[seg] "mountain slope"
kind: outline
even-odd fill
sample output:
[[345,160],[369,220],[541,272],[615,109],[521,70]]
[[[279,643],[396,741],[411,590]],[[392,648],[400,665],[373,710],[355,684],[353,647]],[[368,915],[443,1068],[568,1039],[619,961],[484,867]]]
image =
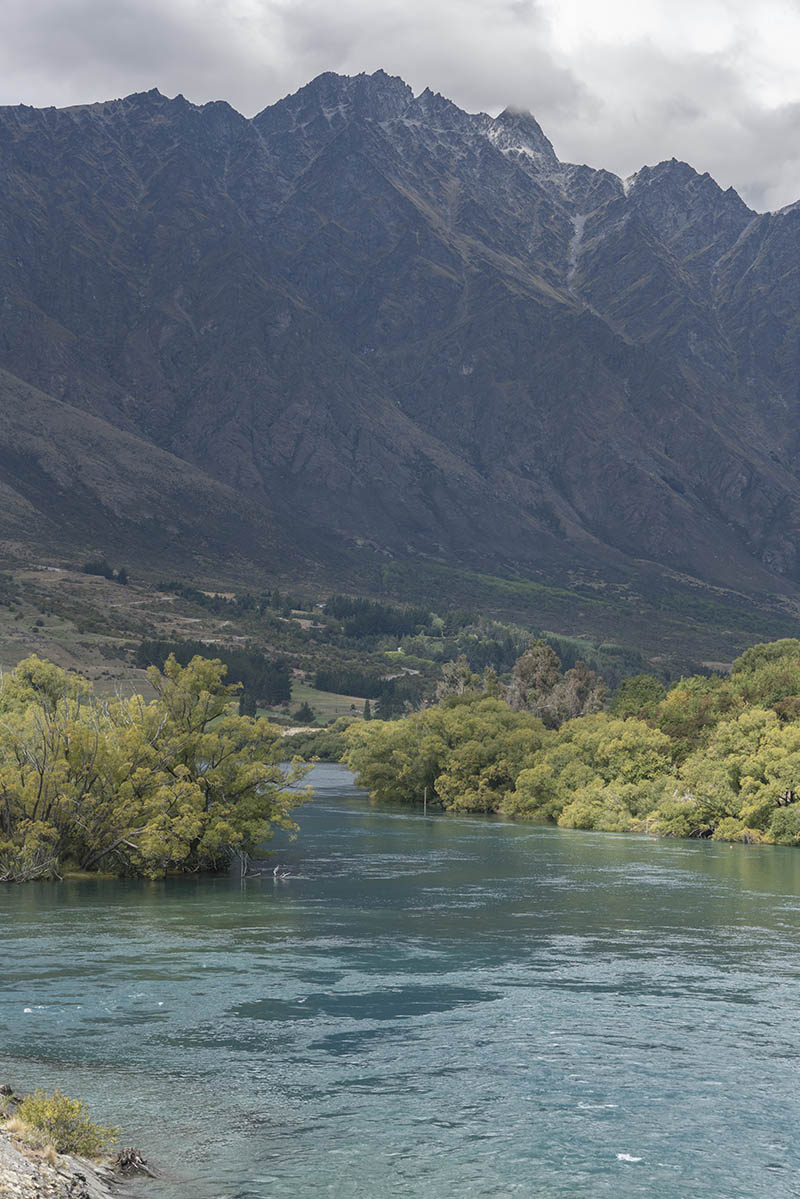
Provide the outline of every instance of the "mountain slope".
[[[97,470],[98,449],[80,433],[77,409],[102,422],[105,438],[133,438],[157,464],[142,485],[167,528],[208,526],[207,554],[223,555],[226,509],[237,528],[232,542],[256,569],[270,569],[287,552],[322,560],[333,579],[337,558],[352,544],[496,573],[565,580],[584,574],[621,580],[659,569],[758,594],[794,592],[800,577],[800,495],[798,429],[798,283],[800,208],[761,216],[684,163],[663,163],[624,182],[604,171],[562,163],[530,113],[468,114],[429,90],[416,97],[402,81],[380,73],[350,78],[327,74],[248,121],[221,101],[199,107],[152,92],[69,110],[0,109],[0,294],[0,366],[39,390],[41,441],[72,455],[58,510],[86,543],[96,520],[129,521],[114,481]],[[13,540],[24,502],[45,515],[40,542],[48,545],[58,524],[46,507],[47,479],[29,470],[10,433],[0,463],[0,482],[15,493],[1,532]],[[20,384],[0,389],[4,407]],[[178,491],[159,488],[170,474]]]
[[86,549],[125,555],[125,559],[182,565],[205,558],[234,568],[252,552],[268,555],[288,551],[266,512],[255,513],[239,494],[203,474],[188,463],[99,418],[45,395],[4,370],[0,369],[0,491],[3,506],[2,543],[7,551],[24,557],[29,547],[44,548],[60,557]]

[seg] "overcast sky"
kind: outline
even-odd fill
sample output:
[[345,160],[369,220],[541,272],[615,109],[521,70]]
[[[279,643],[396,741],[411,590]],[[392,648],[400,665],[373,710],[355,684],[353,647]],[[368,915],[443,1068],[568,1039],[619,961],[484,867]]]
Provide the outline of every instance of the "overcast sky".
[[428,85],[469,110],[495,113],[510,103],[534,112],[563,160],[591,163],[627,175],[642,165],[675,156],[709,172],[724,186],[733,185],[756,209],[774,208],[800,199],[800,0],[507,0],[0,0],[0,104],[64,105],[111,98],[154,87],[199,102],[222,97],[249,116],[327,69],[349,74],[381,68],[403,77],[418,92]]

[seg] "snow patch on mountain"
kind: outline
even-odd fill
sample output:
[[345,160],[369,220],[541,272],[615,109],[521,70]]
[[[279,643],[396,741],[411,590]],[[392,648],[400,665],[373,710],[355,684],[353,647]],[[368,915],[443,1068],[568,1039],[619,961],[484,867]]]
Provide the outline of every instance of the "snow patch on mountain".
[[574,284],[586,220],[586,214],[580,214],[573,217],[573,234],[568,245],[567,268],[567,286],[570,292],[574,293]]

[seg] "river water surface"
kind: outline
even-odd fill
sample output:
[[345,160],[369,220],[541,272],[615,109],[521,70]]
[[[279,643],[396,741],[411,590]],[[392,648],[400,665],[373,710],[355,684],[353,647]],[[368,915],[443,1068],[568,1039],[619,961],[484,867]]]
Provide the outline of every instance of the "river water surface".
[[318,801],[300,812],[301,836],[278,850],[293,876],[284,882],[205,877],[156,883],[89,881],[1,888],[0,1077],[24,1088],[59,1085],[117,1124],[162,1169],[162,1180],[134,1188],[151,1199],[240,1199],[273,1196],[409,1197],[530,1196],[782,1197],[800,1195],[797,1131],[800,1114],[800,852],[595,834],[375,807],[354,789],[344,768],[324,765],[313,772]]

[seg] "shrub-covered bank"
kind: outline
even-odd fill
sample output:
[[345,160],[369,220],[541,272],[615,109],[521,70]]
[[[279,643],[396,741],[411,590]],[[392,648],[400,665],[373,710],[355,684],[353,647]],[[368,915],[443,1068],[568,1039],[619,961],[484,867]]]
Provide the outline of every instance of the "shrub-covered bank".
[[606,710],[592,710],[598,703],[584,701],[583,715],[559,720],[551,699],[558,681],[539,650],[521,670],[531,685],[521,692],[519,671],[503,698],[473,676],[456,693],[445,694],[438,705],[395,722],[371,721],[347,729],[345,759],[360,783],[376,797],[413,803],[438,802],[447,810],[502,813],[568,827],[614,831],[647,831],[664,835],[800,845],[800,641],[788,639],[752,647],[736,660],[728,676],[685,678],[667,691],[657,679],[644,675],[626,681]]

